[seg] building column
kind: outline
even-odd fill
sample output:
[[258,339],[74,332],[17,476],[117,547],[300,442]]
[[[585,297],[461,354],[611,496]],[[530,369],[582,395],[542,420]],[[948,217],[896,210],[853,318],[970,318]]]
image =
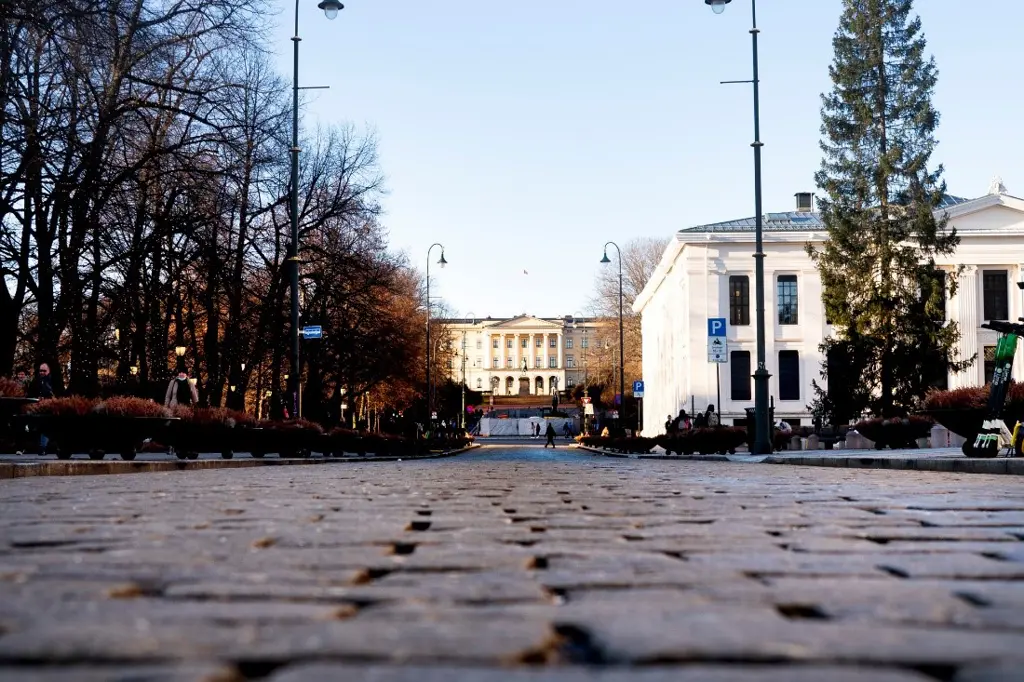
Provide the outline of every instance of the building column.
[[[965,265],[958,278],[957,303],[956,311],[960,334],[960,348],[961,358],[966,359],[974,356],[979,353],[978,338],[979,314],[977,278],[977,267],[973,265]],[[958,387],[981,385],[984,358],[979,354],[974,363],[966,372],[956,375]]]

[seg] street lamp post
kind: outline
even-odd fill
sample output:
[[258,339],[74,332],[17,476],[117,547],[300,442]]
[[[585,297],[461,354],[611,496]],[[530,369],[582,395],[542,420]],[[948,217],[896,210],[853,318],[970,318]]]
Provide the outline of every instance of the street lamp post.
[[607,255],[607,246],[611,245],[615,247],[618,255],[618,265],[619,271],[618,275],[619,289],[619,325],[620,349],[619,368],[620,390],[620,408],[622,411],[622,419],[624,422],[625,408],[624,377],[624,337],[623,314],[623,286],[622,263],[621,251],[615,242],[609,241],[604,245],[604,255],[600,262],[607,265],[611,262]]
[[461,429],[465,429],[465,416],[466,410],[465,399],[466,377],[466,332],[465,329],[462,333],[462,340],[461,344],[462,348],[461,371],[462,376],[461,387],[461,401],[460,424]]
[[[295,1],[294,35],[291,39],[293,43],[293,91],[291,163],[290,200],[290,239],[288,261],[291,265],[290,280],[291,326],[291,353],[290,372],[291,380],[288,389],[292,402],[291,415],[298,416],[300,407],[299,392],[300,374],[299,309],[298,207],[299,153],[298,138],[299,116],[299,44],[302,40],[299,36],[299,0]],[[317,5],[324,11],[327,18],[333,20],[344,6],[337,0],[324,0]]]
[[[753,87],[754,138],[752,145],[754,154],[755,229],[755,274],[757,367],[753,376],[755,387],[755,441],[752,454],[769,454],[772,450],[769,417],[769,374],[766,367],[765,332],[765,309],[764,260],[762,230],[761,150],[759,112],[758,31],[756,20],[756,0],[751,0],[752,24],[750,31],[752,38],[752,80],[726,81],[722,83],[751,83]],[[704,0],[716,14],[722,13],[731,0]]]
[[441,255],[438,263],[443,269],[447,262],[444,256],[444,246],[439,243],[434,243],[428,249],[426,268],[426,300],[425,304],[426,314],[426,398],[427,416],[428,420],[432,419],[431,363],[430,319],[431,302],[429,293],[430,285],[430,278],[429,271],[431,252],[434,247],[441,247]]

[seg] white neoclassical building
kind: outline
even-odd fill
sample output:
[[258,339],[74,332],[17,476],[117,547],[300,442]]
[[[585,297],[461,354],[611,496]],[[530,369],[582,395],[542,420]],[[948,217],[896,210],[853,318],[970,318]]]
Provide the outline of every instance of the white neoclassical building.
[[[662,433],[666,415],[696,406],[700,410],[719,399],[724,424],[743,422],[746,408],[753,406],[752,374],[756,363],[754,280],[754,218],[749,218],[682,229],[676,233],[633,309],[642,315],[645,434]],[[797,211],[767,214],[762,218],[765,261],[766,356],[776,416],[792,423],[810,423],[808,405],[813,399],[812,380],[820,381],[821,356],[818,347],[831,330],[824,317],[821,280],[804,247],[809,243],[820,244],[827,237],[823,225],[813,208],[813,195],[797,194]],[[1024,200],[1009,194],[997,178],[986,195],[970,200],[950,197],[941,209],[962,238],[955,255],[938,259],[938,264],[952,277],[961,264],[957,294],[946,303],[947,316],[960,324],[960,357],[978,356],[976,363],[965,372],[948,377],[949,387],[982,385],[990,377],[997,334],[979,326],[988,319],[1016,319],[1024,315],[1018,282],[1024,281]],[[714,365],[708,358],[708,318],[726,318],[726,363]],[[1024,354],[1018,353],[1012,375],[1024,378]]]
[[540,318],[525,314],[512,318],[465,318],[444,320],[452,348],[457,352],[448,364],[451,380],[461,382],[464,370],[466,387],[496,396],[550,396],[554,390],[563,391],[583,383],[589,370],[590,349],[600,325],[593,318]]

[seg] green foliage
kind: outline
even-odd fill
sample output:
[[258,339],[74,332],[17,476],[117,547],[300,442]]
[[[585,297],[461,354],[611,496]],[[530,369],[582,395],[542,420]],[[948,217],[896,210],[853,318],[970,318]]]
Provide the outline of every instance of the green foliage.
[[960,237],[934,214],[946,194],[941,165],[929,170],[939,116],[930,102],[938,73],[933,59],[924,57],[925,44],[919,18],[910,16],[912,0],[844,0],[844,10],[833,43],[835,54],[830,73],[834,86],[822,99],[823,162],[815,180],[826,195],[818,203],[829,237],[822,248],[807,247],[822,277],[825,312],[836,332],[821,345],[822,354],[834,360],[822,364],[822,375],[835,390],[826,393],[816,386],[815,408],[827,414],[833,423],[844,423],[865,411],[888,417],[917,408],[930,385],[950,371],[964,370],[974,359],[958,360],[955,351],[960,329],[943,318],[946,293],[955,294],[956,276],[947,277],[935,266],[935,256],[953,254]]

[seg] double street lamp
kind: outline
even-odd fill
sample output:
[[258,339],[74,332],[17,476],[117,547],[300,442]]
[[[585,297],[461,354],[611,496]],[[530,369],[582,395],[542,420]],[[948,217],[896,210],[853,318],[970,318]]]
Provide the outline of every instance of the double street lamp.
[[618,255],[619,313],[619,346],[620,356],[619,363],[620,395],[620,408],[624,421],[625,409],[624,376],[624,337],[623,314],[623,284],[621,251],[619,247],[615,242],[609,241],[604,246],[604,253],[600,263],[605,264],[611,263],[607,253],[607,248],[610,244],[615,247]]
[[[299,149],[298,142],[299,118],[299,44],[302,40],[299,36],[299,0],[295,1],[294,35],[291,39],[293,43],[293,91],[291,163],[290,198],[290,239],[288,261],[291,265],[290,280],[291,326],[291,379],[288,390],[292,403],[291,413],[294,417],[299,415],[300,350],[299,335],[299,271],[300,263],[298,255],[298,207]],[[330,21],[335,19],[344,5],[338,0],[324,0],[317,5]]]
[[[759,112],[758,31],[756,20],[756,0],[751,0],[752,24],[750,31],[752,38],[753,67],[752,80],[724,81],[722,83],[750,83],[753,87],[754,139],[752,145],[754,153],[755,233],[755,276],[757,368],[754,373],[755,399],[755,441],[752,445],[752,454],[766,454],[772,452],[769,417],[769,374],[766,367],[764,285],[764,260],[763,243],[761,169],[761,150]],[[716,14],[721,14],[730,0],[704,0]]]
[[426,299],[425,303],[426,317],[426,400],[428,419],[433,419],[432,404],[431,375],[431,351],[430,328],[430,320],[431,304],[429,292],[430,288],[430,273],[429,275],[431,253],[434,247],[440,247],[441,251],[440,259],[437,262],[443,270],[447,262],[444,255],[444,246],[439,243],[434,243],[428,249],[426,268]]

